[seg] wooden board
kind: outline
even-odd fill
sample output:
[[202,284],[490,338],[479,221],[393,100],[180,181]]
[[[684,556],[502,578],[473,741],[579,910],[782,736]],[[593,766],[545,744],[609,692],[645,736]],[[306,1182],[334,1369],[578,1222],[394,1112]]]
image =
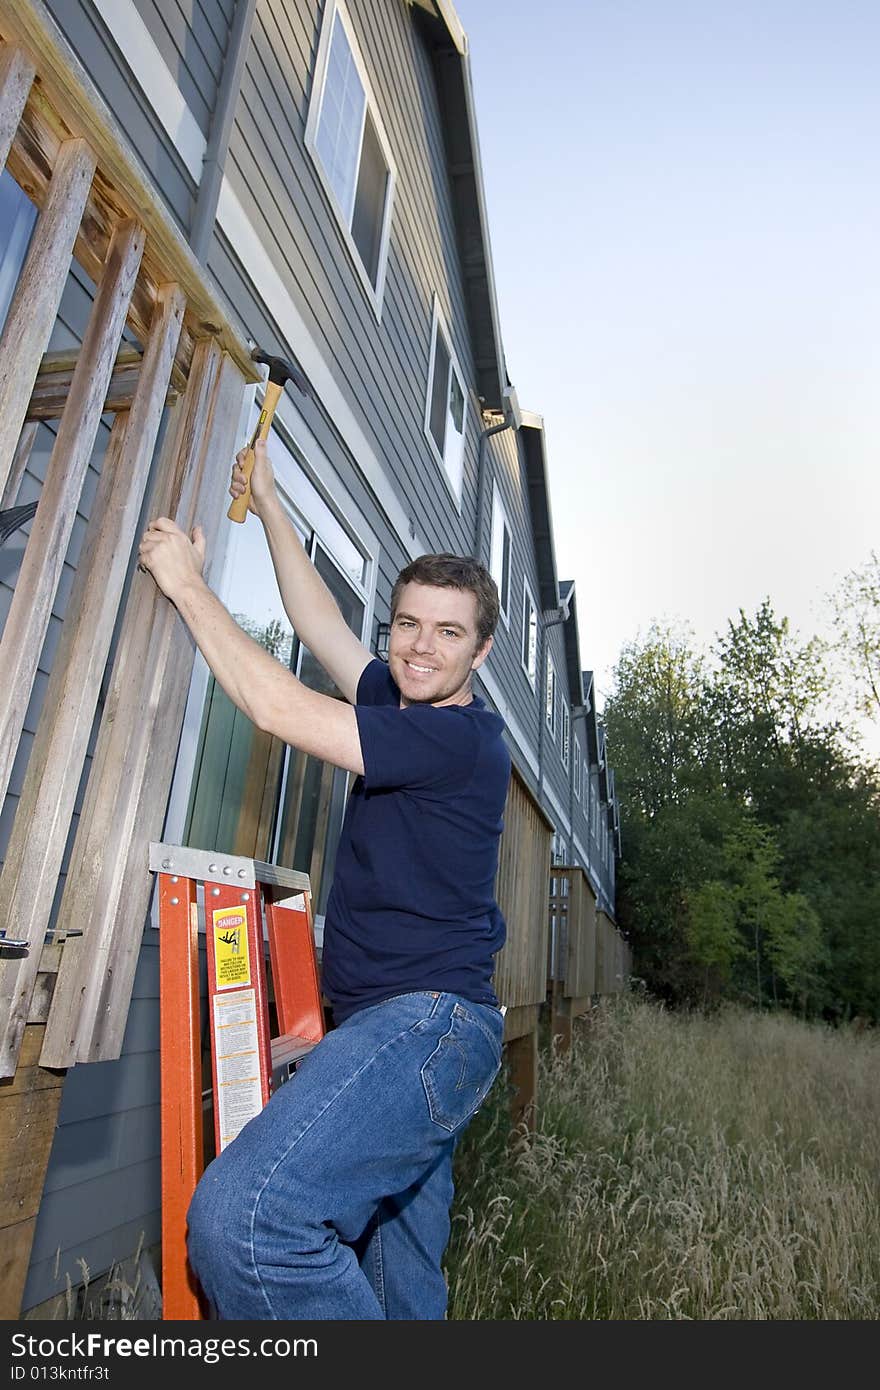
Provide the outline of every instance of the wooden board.
[[[59,914],[59,926],[82,928],[83,936],[66,942],[48,1026],[42,1062],[55,1065],[117,1057],[122,1044],[133,978],[152,886],[147,864],[148,842],[160,839],[192,666],[193,646],[172,605],[160,594],[149,574],[133,576],[86,794]],[[187,391],[163,448],[150,514],[172,515],[186,531],[198,520],[208,535],[216,534],[228,495],[226,488],[245,383],[235,364],[212,342],[197,346]]]
[[183,317],[184,294],[174,285],[164,287],[140,372],[137,394],[130,415],[118,415],[114,424],[52,672],[0,880],[0,920],[15,920],[18,935],[31,943],[30,955],[0,964],[0,1075],[12,1074],[39,961],[38,947],[47,929],[100,688],[121,597]]
[[0,644],[0,669],[5,674],[0,690],[0,797],[6,793],[31,690],[83,484],[102,413],[102,407],[143,250],[144,231],[136,222],[125,222],[116,230],[89,320],[65,413],[61,421]]
[[13,1081],[0,1087],[0,1251],[0,1317],[10,1319],[18,1318],[38,1210],[42,1196],[45,1174],[56,1126],[65,1074],[46,1070],[37,1064],[44,1029],[38,1025],[28,1025],[20,1065]]
[[53,327],[70,267],[73,249],[95,167],[95,157],[85,140],[70,140],[59,148],[40,215],[35,225],[28,253],[11,302],[0,342],[0,493],[4,492],[39,366]]
[[4,167],[25,106],[35,72],[34,64],[25,51],[13,44],[1,44],[0,49],[0,168]]

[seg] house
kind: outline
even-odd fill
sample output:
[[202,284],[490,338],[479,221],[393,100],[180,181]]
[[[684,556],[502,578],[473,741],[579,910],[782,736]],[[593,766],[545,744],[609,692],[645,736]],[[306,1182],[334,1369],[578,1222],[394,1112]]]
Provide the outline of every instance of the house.
[[[574,586],[557,579],[543,419],[521,407],[505,370],[465,37],[449,0],[186,0],[0,0],[0,130],[8,156],[0,187],[0,507],[11,529],[0,552],[0,616],[7,689],[2,701],[0,930],[26,944],[0,952],[0,1062],[8,1082],[0,1103],[8,1256],[1,1293],[7,1317],[42,1304],[85,1259],[94,1274],[159,1234],[157,930],[147,845],[158,840],[245,855],[309,872],[319,936],[346,793],[346,775],[258,733],[227,701],[132,555],[145,519],[162,511],[207,530],[210,581],[241,624],[310,683],[324,679],[282,612],[258,525],[225,521],[230,458],[252,431],[263,389],[252,346],[298,363],[311,393],[286,392],[274,420],[270,451],[291,517],[351,626],[372,650],[382,650],[393,577],[410,558],[437,549],[479,554],[498,580],[503,616],[479,692],[505,719],[514,767],[497,884],[510,935],[496,967],[510,1069],[523,1104],[533,1096],[538,1012],[546,997],[551,861],[577,867],[607,928],[603,988],[620,988],[626,952],[613,923],[616,807],[591,685],[581,671]],[[16,1124],[30,1124],[27,1162],[11,1173]]]

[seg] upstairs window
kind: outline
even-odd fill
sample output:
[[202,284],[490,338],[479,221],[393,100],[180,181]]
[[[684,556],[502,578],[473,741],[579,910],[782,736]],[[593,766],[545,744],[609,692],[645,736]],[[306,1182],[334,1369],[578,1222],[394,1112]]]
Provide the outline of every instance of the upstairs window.
[[536,683],[537,671],[537,611],[535,601],[524,579],[523,592],[523,613],[521,658],[523,667],[533,687]]
[[511,531],[506,512],[496,485],[493,494],[493,507],[491,540],[490,571],[498,587],[501,615],[506,625],[509,625],[511,582]]
[[548,653],[546,669],[546,688],[545,717],[551,736],[555,741],[556,731],[556,675],[552,660]]
[[465,396],[462,373],[452,350],[450,336],[444,324],[435,297],[433,312],[427,398],[424,428],[459,508],[461,504],[466,417]]
[[315,160],[344,231],[357,268],[367,288],[376,312],[380,312],[384,283],[395,172],[389,148],[350,23],[341,4],[329,4],[319,48],[314,87],[306,131],[306,143]]
[[562,761],[567,770],[569,766],[570,752],[570,712],[567,705],[563,702],[562,711]]
[[573,791],[575,799],[579,801],[581,793],[581,756],[577,744],[575,744],[574,754],[573,777]]

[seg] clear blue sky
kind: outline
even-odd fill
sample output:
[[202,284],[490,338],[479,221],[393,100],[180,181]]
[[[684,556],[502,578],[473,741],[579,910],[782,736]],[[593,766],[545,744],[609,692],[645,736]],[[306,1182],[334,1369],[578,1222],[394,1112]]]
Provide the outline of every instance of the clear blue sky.
[[752,612],[766,594],[804,637],[824,628],[826,594],[880,539],[880,0],[455,0],[469,42],[496,284],[508,370],[522,406],[544,415],[559,575],[577,582],[583,664],[596,670],[602,692],[621,646],[658,618],[688,620],[705,643],[742,607]]

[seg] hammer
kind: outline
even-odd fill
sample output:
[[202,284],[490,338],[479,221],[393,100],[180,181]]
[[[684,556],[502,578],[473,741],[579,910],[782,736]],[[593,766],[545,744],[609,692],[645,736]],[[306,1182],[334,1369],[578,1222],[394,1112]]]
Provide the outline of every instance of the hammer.
[[241,523],[246,519],[250,497],[249,479],[255,462],[255,442],[267,438],[278,402],[283,392],[285,383],[289,380],[295,384],[302,394],[308,396],[312,394],[308,381],[301,371],[283,358],[267,354],[256,348],[252,353],[253,360],[269,368],[262,409],[241,466],[248,484],[246,491],[232,502],[226,515],[230,520]]

